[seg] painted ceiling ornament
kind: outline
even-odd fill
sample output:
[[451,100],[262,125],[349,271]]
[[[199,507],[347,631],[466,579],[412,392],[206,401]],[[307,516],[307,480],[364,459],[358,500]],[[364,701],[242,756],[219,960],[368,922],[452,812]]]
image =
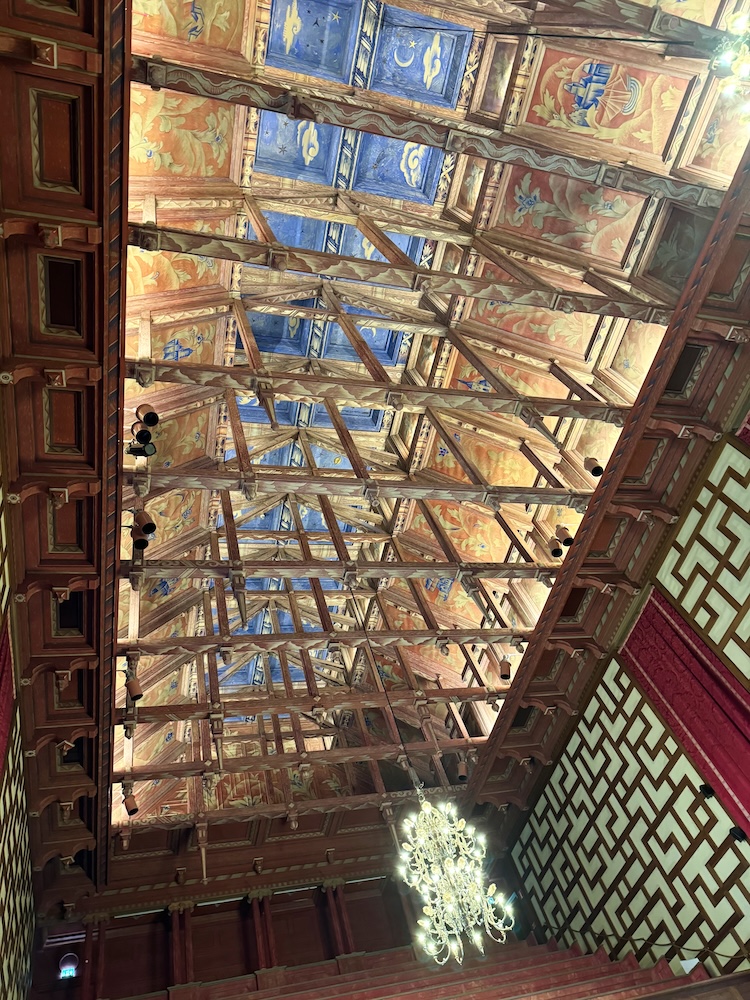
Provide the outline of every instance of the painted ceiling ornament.
[[297,139],[298,144],[301,149],[304,162],[307,166],[313,161],[320,151],[320,147],[317,128],[314,122],[309,121],[298,124]]
[[413,188],[417,188],[422,178],[422,162],[428,147],[415,143],[411,142],[404,145],[403,151],[400,163],[400,170],[408,185]]
[[417,786],[420,810],[415,816],[407,818],[404,823],[406,838],[402,846],[400,875],[406,884],[420,893],[423,901],[423,917],[418,920],[420,928],[417,938],[422,948],[439,965],[445,964],[451,957],[461,964],[464,956],[464,937],[468,937],[480,953],[484,952],[483,933],[498,943],[504,943],[514,924],[510,909],[493,884],[486,885],[484,867],[486,850],[484,836],[478,833],[462,818],[457,818],[456,804],[443,802],[435,809]]
[[431,44],[426,50],[423,56],[424,73],[423,80],[425,87],[429,90],[432,84],[439,75],[442,69],[441,56],[441,39],[439,33],[435,33]]
[[398,49],[398,45],[395,49],[393,55],[394,61],[400,68],[409,68],[413,63],[416,53],[416,44],[413,40],[409,42],[408,52],[409,52],[408,58],[403,59],[399,58]]
[[302,27],[302,22],[298,8],[298,0],[293,0],[288,5],[285,12],[284,21],[282,32],[282,38],[285,48],[286,53],[289,54],[295,39]]

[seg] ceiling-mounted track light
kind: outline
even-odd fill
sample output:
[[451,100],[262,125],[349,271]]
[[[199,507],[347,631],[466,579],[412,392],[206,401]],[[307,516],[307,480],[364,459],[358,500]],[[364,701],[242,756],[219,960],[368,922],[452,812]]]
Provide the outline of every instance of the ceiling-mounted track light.
[[572,545],[574,540],[568,527],[563,525],[557,524],[555,532],[555,538],[562,543],[563,546],[568,547]]
[[123,793],[123,805],[129,817],[138,814],[139,808],[136,799],[131,790],[127,794]]
[[584,467],[587,472],[594,477],[597,478],[602,476],[604,469],[597,458],[591,457],[586,457],[584,461]]
[[134,526],[136,526],[147,535],[155,534],[156,530],[156,524],[150,514],[144,510],[140,510],[135,513],[133,520]]
[[137,458],[142,457],[149,458],[156,454],[156,447],[152,442],[142,445],[137,444],[134,440],[127,448],[127,454]]
[[145,423],[141,421],[136,421],[131,426],[131,433],[134,439],[138,444],[143,445],[150,443],[152,439],[152,435],[151,431]]
[[147,403],[142,403],[137,408],[135,412],[138,421],[142,423],[147,427],[155,427],[159,422],[159,416],[151,404]]

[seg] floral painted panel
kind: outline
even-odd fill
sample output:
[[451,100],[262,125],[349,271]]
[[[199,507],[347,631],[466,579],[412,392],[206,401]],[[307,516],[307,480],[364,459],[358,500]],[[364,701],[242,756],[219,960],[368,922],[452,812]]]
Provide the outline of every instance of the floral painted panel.
[[[206,320],[194,322],[186,321],[182,329],[160,329],[158,325],[153,325],[151,340],[152,350],[151,357],[156,360],[178,361],[189,364],[213,364],[217,327],[217,320]],[[128,357],[138,357],[138,331],[131,328],[126,333],[126,352]]]
[[495,44],[490,58],[491,60],[486,82],[478,110],[494,116],[500,115],[510,78],[517,47],[516,41],[502,41]]
[[134,30],[228,50],[241,52],[244,15],[245,11],[244,0],[164,0],[133,0],[132,10]]
[[207,407],[174,417],[170,417],[159,422],[152,432],[152,440],[158,450],[150,461],[152,467],[169,468],[189,462],[206,454],[209,412]]
[[458,273],[460,269],[461,263],[463,256],[463,250],[460,246],[453,244],[447,244],[444,253],[440,267],[440,270],[452,273]]
[[587,138],[602,141],[642,153],[662,156],[688,87],[688,79],[615,63],[593,61],[585,57],[551,48],[545,51],[525,119],[529,124],[549,127]]
[[146,582],[141,594],[140,604],[141,620],[145,620],[167,601],[173,600],[176,595],[182,594],[193,588],[193,581],[189,579],[162,579],[150,578]]
[[718,95],[715,105],[709,117],[698,147],[690,165],[729,177],[733,175],[747,144],[748,130],[747,96],[738,91],[737,95],[729,96],[722,93]]
[[708,25],[712,24],[721,0],[637,0],[637,2],[642,3],[646,6],[658,6],[663,12]]
[[204,491],[192,489],[177,491],[172,491],[148,501],[148,509],[157,526],[156,537],[157,542],[164,542],[172,540],[175,536],[199,526],[200,522],[201,502],[206,495]]
[[[505,560],[509,543],[504,533],[494,518],[466,505],[446,500],[427,501],[431,511],[462,557],[468,561],[481,561],[497,562]],[[434,536],[422,512],[417,507],[413,519],[403,537],[405,542],[425,540],[434,545]]]
[[495,223],[497,227],[551,242],[556,245],[588,253],[599,259],[620,264],[626,252],[628,242],[637,223],[645,200],[636,195],[590,185],[560,175],[514,166],[508,172],[504,195]]
[[[436,646],[403,647],[402,654],[416,674],[428,678],[441,677],[445,686],[449,686],[449,676],[452,671],[460,677],[465,662],[458,646],[450,645],[448,656],[443,655]],[[406,610],[390,606],[388,610],[388,619],[392,629],[400,631],[423,628],[421,617]],[[458,587],[464,593],[463,587],[456,583],[455,588],[457,593]]]
[[[516,486],[531,486],[536,476],[536,472],[519,451],[506,449],[498,445],[496,441],[463,429],[459,430],[451,428],[450,432],[464,455],[477,469],[491,485]],[[442,438],[437,435],[427,458],[426,467],[442,473],[460,481],[468,481],[467,477]]]
[[459,188],[456,203],[456,208],[469,214],[473,214],[479,196],[487,165],[487,161],[479,157],[469,156]]
[[[284,791],[279,771],[259,772],[246,771],[239,773],[226,773],[204,790],[206,807],[210,809],[241,807],[285,802]],[[343,766],[316,764],[308,769],[288,768],[287,773],[294,800],[312,800],[351,794]],[[259,739],[238,739],[238,735],[228,728],[225,732],[224,752],[227,757],[250,756],[262,756]],[[283,751],[293,753],[296,749],[293,740],[284,740]]]
[[228,177],[231,163],[231,150],[234,113],[232,106],[224,102],[163,90],[158,91],[135,85],[131,89],[130,144],[129,170],[132,176],[174,175],[204,177]]
[[203,256],[179,253],[146,251],[129,246],[127,262],[127,292],[128,296],[171,291],[188,287],[213,285],[220,283],[219,264],[215,259]]
[[[541,344],[562,347],[572,352],[584,354],[597,324],[597,316],[579,313],[565,315],[540,308],[519,306],[496,300],[476,300],[470,318],[484,322],[500,330],[506,331]],[[483,271],[484,275],[497,274],[501,281],[503,276],[490,264]]]
[[680,291],[692,269],[712,225],[711,219],[701,215],[695,215],[682,209],[673,208],[658,244],[648,265],[646,273]]
[[[504,362],[492,365],[505,382],[521,393],[548,398],[567,398],[568,390],[555,378],[544,371],[521,367],[511,363]],[[451,388],[488,392],[493,391],[487,380],[471,365],[461,358],[451,381]]]
[[619,345],[610,367],[637,389],[641,387],[663,338],[666,328],[661,325],[644,323],[639,321],[631,321]]
[[596,457],[603,464],[607,463],[620,437],[620,430],[615,425],[593,420],[580,421],[582,429],[576,445],[576,450],[579,455]]

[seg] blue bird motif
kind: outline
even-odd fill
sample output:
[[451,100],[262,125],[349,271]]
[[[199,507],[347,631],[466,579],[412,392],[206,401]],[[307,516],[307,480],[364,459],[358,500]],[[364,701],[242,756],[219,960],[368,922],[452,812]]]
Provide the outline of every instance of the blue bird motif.
[[199,37],[203,32],[205,25],[205,16],[202,7],[196,4],[195,0],[191,0],[190,9],[190,15],[194,25],[188,31],[188,40],[193,41]]

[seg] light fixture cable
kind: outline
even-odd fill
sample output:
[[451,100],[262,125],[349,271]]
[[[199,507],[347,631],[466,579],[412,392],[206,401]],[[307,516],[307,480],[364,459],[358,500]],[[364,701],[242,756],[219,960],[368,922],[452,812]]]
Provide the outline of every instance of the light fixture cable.
[[[485,884],[484,859],[486,854],[485,837],[457,815],[455,803],[443,801],[436,809],[424,796],[423,787],[410,760],[385,683],[383,691],[397,730],[400,747],[420,803],[419,813],[404,820],[404,837],[399,874],[407,886],[419,892],[422,898],[422,915],[418,920],[417,940],[426,953],[440,966],[453,957],[460,965],[464,956],[464,936],[468,937],[480,953],[484,952],[483,932],[496,943],[504,943],[515,922],[495,884]],[[377,658],[369,637],[366,622],[360,613],[353,591],[349,587],[356,623],[361,629],[376,670]]]

